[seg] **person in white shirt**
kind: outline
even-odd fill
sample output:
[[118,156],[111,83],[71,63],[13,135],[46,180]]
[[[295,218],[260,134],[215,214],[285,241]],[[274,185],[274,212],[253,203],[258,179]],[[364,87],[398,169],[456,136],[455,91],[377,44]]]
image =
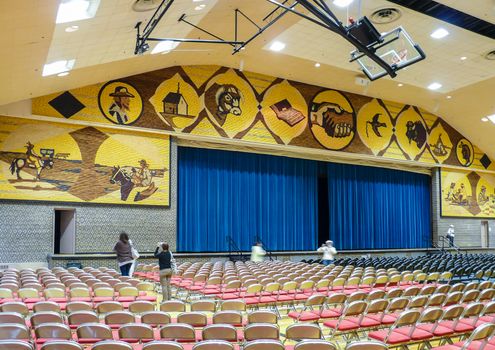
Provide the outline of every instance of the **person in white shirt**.
[[455,235],[454,225],[450,225],[447,231],[447,232],[446,236],[449,241],[451,247],[455,246],[454,245],[454,241]]
[[333,245],[333,241],[329,240],[327,240],[317,251],[323,253],[322,262],[325,265],[330,265],[334,260],[335,255],[337,255],[337,252]]
[[266,251],[263,249],[262,244],[263,243],[257,242],[256,244],[252,246],[251,259],[251,261],[256,262],[262,262],[264,259],[265,254],[266,256]]

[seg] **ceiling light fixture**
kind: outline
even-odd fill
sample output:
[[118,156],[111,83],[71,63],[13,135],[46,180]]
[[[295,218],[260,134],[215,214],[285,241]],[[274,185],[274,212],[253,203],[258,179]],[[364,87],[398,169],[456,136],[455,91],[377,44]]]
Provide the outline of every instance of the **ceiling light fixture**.
[[402,87],[404,85],[402,83],[398,83],[398,87]]
[[316,62],[314,66],[318,68],[319,66],[320,68],[321,64],[317,62],[317,64]]
[[486,118],[490,120],[491,122],[495,124],[495,114],[491,114],[493,115],[488,115]]
[[101,0],[62,0],[59,6],[56,19],[56,23],[64,23],[82,20],[92,18],[96,15],[97,10]]
[[353,1],[354,0],[333,0],[333,4],[339,7],[346,7],[350,5]]
[[270,45],[269,49],[272,51],[279,52],[283,50],[286,46],[286,44],[282,42],[278,41],[275,41]]
[[205,8],[207,6],[204,4],[202,4],[195,7],[196,12],[197,11],[199,11]]
[[168,53],[174,49],[179,45],[179,42],[169,41],[171,40],[164,40],[166,41],[162,41],[157,44],[152,51],[151,54],[164,53]]
[[57,76],[61,77],[69,75],[69,72],[67,71],[59,73],[58,72]]
[[465,60],[468,58],[465,56],[460,57],[461,60]]
[[50,63],[44,65],[43,69],[42,76],[47,76],[61,73],[66,72],[72,69],[74,65],[75,61],[75,59],[70,59],[72,60],[61,60]]
[[453,97],[449,95],[446,96],[447,99],[451,99]]
[[66,30],[64,31],[69,33],[77,31],[79,28],[79,26],[75,25],[73,25],[68,27],[65,29]]
[[203,0],[193,0],[193,2],[201,2],[205,0]]
[[433,38],[437,39],[441,39],[449,35],[449,33],[446,29],[442,28],[438,28],[440,29],[436,29],[430,36]]
[[442,87],[442,84],[441,84],[437,82],[433,82],[435,83],[431,83],[428,87],[428,89],[433,90],[437,90]]
[[487,117],[483,117],[482,119],[481,117],[481,121],[486,122],[490,121],[489,120]]

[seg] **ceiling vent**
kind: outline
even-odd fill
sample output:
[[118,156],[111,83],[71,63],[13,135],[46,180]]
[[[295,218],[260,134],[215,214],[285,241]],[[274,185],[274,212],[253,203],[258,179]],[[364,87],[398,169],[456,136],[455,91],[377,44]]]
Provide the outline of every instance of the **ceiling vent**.
[[488,60],[495,60],[495,50],[493,50],[489,52],[484,55],[484,58]]
[[137,12],[144,12],[154,10],[159,7],[159,6],[162,1],[163,0],[136,0],[132,6],[132,9]]
[[370,19],[374,24],[386,24],[391,23],[399,19],[402,15],[400,10],[396,8],[388,7],[380,9],[379,9],[375,11],[371,14]]

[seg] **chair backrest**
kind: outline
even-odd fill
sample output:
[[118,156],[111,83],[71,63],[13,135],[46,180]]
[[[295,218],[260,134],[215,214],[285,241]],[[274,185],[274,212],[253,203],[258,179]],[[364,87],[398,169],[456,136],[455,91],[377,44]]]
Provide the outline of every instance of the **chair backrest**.
[[343,304],[345,303],[347,299],[347,295],[344,293],[333,293],[327,298],[326,303],[326,304],[331,305],[339,304]]
[[124,307],[123,306],[120,302],[114,301],[104,301],[97,304],[96,307],[97,312],[101,314],[103,313],[107,313],[117,311],[123,311]]
[[115,292],[113,288],[105,286],[105,287],[94,288],[94,295],[97,297],[102,297],[113,298]]
[[52,301],[38,301],[40,302],[36,302],[33,306],[33,312],[38,313],[38,312],[49,311],[59,313],[61,312],[61,309],[60,304],[56,303]]
[[244,347],[243,350],[285,350],[285,346],[278,340],[253,340],[255,341],[247,342]]
[[183,323],[188,324],[194,327],[204,327],[206,326],[208,322],[207,317],[206,315],[200,312],[186,312],[184,313],[180,313],[177,317],[177,322],[179,323]]
[[240,311],[220,311],[216,313],[213,316],[212,320],[213,324],[228,324],[238,326],[242,325],[243,321],[243,319],[242,315]]
[[[130,286],[124,286],[118,290],[120,296],[134,297],[138,297],[139,295],[139,291],[136,287]],[[116,287],[115,290],[117,290]]]
[[10,302],[6,302],[2,304],[0,304],[0,309],[3,313],[8,312],[12,312],[20,314],[23,316],[27,316],[29,313],[29,309],[27,305],[23,302],[20,302],[12,301]]
[[192,349],[195,350],[233,350],[234,348],[232,344],[226,341],[220,340],[205,340],[194,345]]
[[464,307],[460,305],[452,305],[445,308],[444,313],[442,317],[442,320],[454,320],[459,318],[462,314],[464,310]]
[[65,290],[60,288],[55,288],[55,285],[54,287],[46,288],[43,292],[44,295],[46,299],[57,298],[64,298],[66,297]]
[[216,308],[216,304],[215,301],[211,300],[199,300],[191,302],[191,311],[196,311],[211,312],[215,312]]
[[0,324],[10,323],[13,324],[17,324],[26,325],[24,317],[22,314],[15,312],[1,312],[0,315]]
[[442,318],[444,312],[442,308],[438,307],[430,307],[432,308],[425,309],[422,313],[418,321],[418,322],[423,323],[434,323],[441,319],[441,316]]
[[153,329],[150,325],[134,323],[135,324],[128,324],[122,325],[119,329],[119,339],[136,339],[141,340],[145,339],[149,340],[150,339],[154,339]]
[[403,297],[396,298],[391,300],[389,304],[388,311],[403,310],[407,307],[410,301],[409,299],[403,296]]
[[380,342],[368,341],[357,341],[359,342],[354,342],[347,345],[345,349],[346,350],[387,350],[388,348],[386,344]]
[[235,327],[231,325],[225,324],[213,324],[207,326],[203,328],[202,335],[203,340],[220,340],[233,341],[237,341],[237,332]]
[[84,349],[82,345],[78,343],[73,341],[50,340],[46,342],[41,346],[40,350],[82,350]]
[[421,315],[419,311],[415,310],[407,310],[400,314],[396,321],[394,325],[396,327],[406,326],[411,325],[417,322],[420,316]]
[[7,340],[7,339],[28,340],[30,339],[30,333],[28,329],[25,325],[20,324],[6,323],[2,323],[4,324],[0,324],[0,339]]
[[310,296],[309,296],[305,303],[306,306],[313,306],[311,307],[318,306],[322,306],[325,302],[327,298],[327,296],[322,294],[314,294]]
[[70,313],[68,316],[68,324],[71,325],[80,325],[86,323],[98,323],[99,321],[97,314],[92,311],[77,311]]
[[226,300],[221,303],[220,308],[221,311],[246,311],[246,305],[244,301],[242,300]]
[[381,313],[385,311],[389,305],[389,301],[385,299],[376,299],[371,301],[368,305],[366,312],[369,314]]
[[194,328],[191,325],[175,323],[171,323],[163,326],[160,329],[160,335],[162,339],[178,340],[195,341],[196,337]]
[[132,313],[125,311],[114,311],[106,314],[104,318],[105,324],[112,325],[117,325],[131,323],[135,323],[135,317]]
[[332,343],[325,340],[320,340],[313,339],[309,340],[304,340],[296,344],[293,349],[296,350],[337,350],[337,347]]
[[76,332],[78,339],[113,339],[113,334],[111,328],[107,325],[99,323],[88,323],[80,325],[77,329]]
[[171,319],[170,315],[162,311],[149,311],[151,312],[146,312],[141,315],[141,322],[155,327],[158,326],[163,326],[163,325],[171,323]]
[[244,337],[246,341],[249,341],[259,339],[274,339],[278,340],[280,336],[279,328],[277,325],[268,323],[257,323],[248,325],[244,329]]
[[52,339],[63,339],[68,340],[72,339],[71,329],[65,324],[53,323],[45,323],[40,325],[35,328],[35,334],[37,338]]
[[464,290],[466,286],[464,283],[457,283],[453,285],[452,286],[450,290],[451,292],[455,292],[457,291],[461,292],[464,291]]
[[185,312],[186,310],[186,306],[184,302],[177,300],[167,300],[169,301],[162,302],[160,305],[160,311],[169,312]]
[[473,341],[481,341],[483,342],[476,347],[478,349],[483,349],[485,344],[488,339],[488,338],[493,336],[495,331],[495,324],[487,323],[485,323],[478,327],[474,330],[469,338],[465,341],[463,345],[460,349],[463,350],[471,348],[470,346]]
[[102,341],[97,343],[92,346],[91,350],[133,350],[132,346],[128,343],[120,341],[112,340],[105,340],[107,341]]
[[247,320],[249,324],[256,323],[266,323],[277,324],[278,322],[278,318],[276,313],[272,311],[266,310],[257,310],[248,314],[247,319]]
[[346,316],[354,316],[362,314],[366,309],[368,305],[365,301],[360,300],[358,301],[354,301],[347,305],[344,312]]
[[422,308],[428,303],[429,297],[425,295],[420,295],[413,297],[408,305],[409,310],[410,309],[417,308]]
[[45,311],[47,312],[41,312],[33,314],[30,319],[31,324],[35,327],[41,324],[46,323],[64,323],[64,321],[61,315],[55,312]]
[[183,350],[183,349],[182,345],[176,342],[170,341],[164,341],[160,340],[158,341],[154,341],[147,343],[143,345],[142,350]]
[[323,334],[321,328],[317,324],[303,323],[297,323],[288,326],[286,330],[286,338],[291,340],[314,339],[322,339]]
[[33,344],[29,343],[26,341],[10,339],[11,340],[0,340],[0,350],[33,350]]
[[131,302],[128,307],[128,310],[132,313],[140,313],[138,314],[145,312],[154,311],[155,309],[155,304],[149,301],[142,300],[138,300],[138,301]]
[[92,311],[93,309],[92,305],[90,303],[81,301],[74,301],[66,304],[66,312],[70,314],[71,313],[77,311]]

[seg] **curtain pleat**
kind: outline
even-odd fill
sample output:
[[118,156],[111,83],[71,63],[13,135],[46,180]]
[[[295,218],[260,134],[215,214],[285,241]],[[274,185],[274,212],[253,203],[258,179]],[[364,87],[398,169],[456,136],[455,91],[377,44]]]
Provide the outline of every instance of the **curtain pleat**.
[[329,210],[329,236],[334,242],[337,248],[346,250],[367,249],[400,249],[429,247],[431,234],[431,180],[429,176],[415,173],[378,168],[340,164],[326,163],[328,186]]
[[318,162],[273,156],[183,147],[179,147],[178,162],[178,251],[203,252],[224,252],[229,250],[226,238],[229,234],[242,250],[249,250],[258,234],[269,250],[315,250],[317,235],[317,180]]

